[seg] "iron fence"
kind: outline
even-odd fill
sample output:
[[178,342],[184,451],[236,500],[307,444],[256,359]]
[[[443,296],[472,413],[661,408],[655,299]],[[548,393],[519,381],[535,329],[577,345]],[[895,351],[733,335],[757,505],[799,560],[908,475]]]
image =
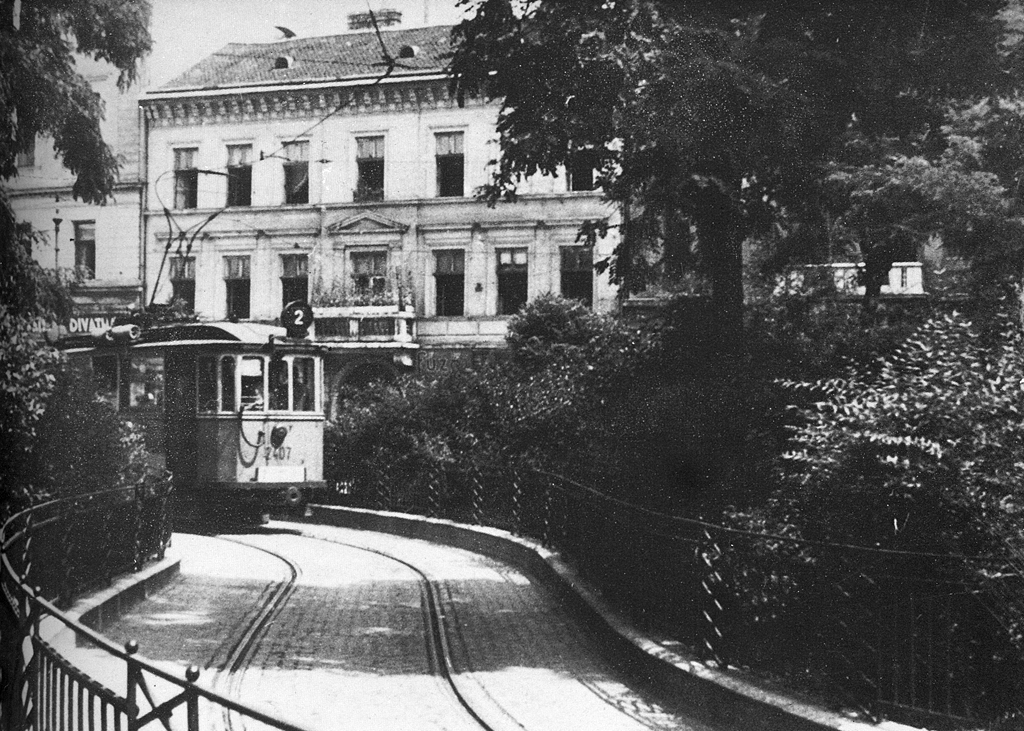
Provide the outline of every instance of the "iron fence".
[[109,583],[116,575],[140,569],[150,559],[163,557],[170,540],[170,482],[162,480],[127,488],[45,500],[8,515],[0,528],[2,552],[0,614],[0,728],[12,731],[131,731],[148,727],[182,728],[194,731],[242,719],[247,728],[260,727],[291,731],[301,729],[273,715],[251,708],[197,684],[201,671],[192,665],[181,679],[142,658],[134,641],[121,647],[62,612],[79,592]]
[[977,723],[1024,715],[1024,660],[1019,634],[1024,627],[1024,616],[1006,611],[1008,606],[1022,607],[1024,579],[1019,566],[1005,557],[965,557],[832,544],[751,532],[653,511],[556,475],[530,471],[457,468],[404,469],[398,466],[370,475],[345,498],[366,507],[412,513],[501,528],[558,549],[642,625],[673,635],[710,664],[757,669],[874,719],[885,717],[916,723]]

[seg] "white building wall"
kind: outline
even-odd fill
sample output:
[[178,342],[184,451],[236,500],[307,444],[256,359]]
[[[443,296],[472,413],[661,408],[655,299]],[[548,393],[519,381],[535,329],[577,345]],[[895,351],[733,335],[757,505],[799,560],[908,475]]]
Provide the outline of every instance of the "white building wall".
[[[199,174],[197,209],[172,212],[174,237],[181,228],[189,232],[183,241],[174,240],[170,253],[189,251],[197,259],[196,310],[203,318],[224,318],[226,309],[223,256],[245,253],[251,257],[251,320],[275,320],[281,307],[281,255],[289,253],[324,254],[322,273],[346,280],[352,250],[388,250],[390,266],[411,272],[420,342],[500,345],[508,319],[497,310],[497,248],[520,247],[528,249],[528,297],[560,289],[560,246],[575,246],[578,228],[585,219],[616,218],[616,210],[601,201],[599,193],[568,193],[565,177],[539,177],[522,186],[521,202],[490,207],[473,199],[475,190],[489,181],[488,162],[496,156],[495,124],[498,106],[477,104],[459,108],[448,100],[427,104],[410,89],[378,97],[375,89],[353,95],[369,105],[345,110],[325,119],[317,112],[276,119],[254,112],[247,121],[222,113],[218,119],[170,109],[177,103],[186,110],[188,100],[154,101],[149,128],[148,291],[157,286],[155,302],[167,302],[171,292],[166,264],[157,282],[169,231],[161,209],[174,203],[173,151],[177,147],[198,147],[199,167],[218,174]],[[465,251],[464,317],[438,318],[435,311],[434,251],[453,248]],[[356,137],[385,136],[384,201],[355,203],[352,196],[357,184]],[[435,133],[463,131],[465,161],[464,198],[438,198]],[[310,140],[309,204],[284,205],[282,143],[297,138]],[[252,206],[225,208],[227,189],[226,170],[228,144],[253,145]],[[604,275],[595,278],[594,309],[609,311],[616,305],[615,290]],[[595,261],[609,255],[617,242],[614,233],[597,246]],[[220,108],[243,108],[246,100],[239,95]],[[369,213],[380,218],[351,224],[345,223]],[[180,123],[178,114],[188,116],[189,124]]]

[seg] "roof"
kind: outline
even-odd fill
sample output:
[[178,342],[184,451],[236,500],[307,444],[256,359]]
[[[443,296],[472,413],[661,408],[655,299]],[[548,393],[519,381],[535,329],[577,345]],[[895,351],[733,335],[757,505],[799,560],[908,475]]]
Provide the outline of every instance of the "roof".
[[[387,71],[380,42],[375,31],[321,37],[296,38],[274,43],[232,43],[204,59],[185,73],[160,87],[159,92],[331,81],[361,78],[376,78]],[[450,52],[451,25],[397,30],[381,30],[380,34],[389,55],[398,62],[390,77],[413,76],[444,71]],[[290,68],[275,69],[275,61],[283,56],[292,60]],[[402,48],[416,48],[413,58],[399,58]]]

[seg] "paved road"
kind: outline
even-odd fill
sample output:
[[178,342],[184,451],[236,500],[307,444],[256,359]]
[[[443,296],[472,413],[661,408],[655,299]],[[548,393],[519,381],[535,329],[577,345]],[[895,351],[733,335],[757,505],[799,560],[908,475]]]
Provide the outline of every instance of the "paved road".
[[[619,676],[597,647],[549,593],[514,568],[470,552],[394,536],[323,526],[275,522],[251,533],[214,538],[176,534],[173,546],[183,557],[181,577],[104,632],[115,641],[139,640],[144,655],[159,662],[206,667],[202,681],[240,698],[267,707],[303,726],[319,729],[470,729],[477,728],[432,668],[424,636],[421,577],[408,566],[374,552],[380,552],[414,565],[437,586],[460,690],[483,716],[503,728],[568,730],[705,729],[701,725],[656,705]],[[286,556],[300,571],[294,591],[250,655],[244,672],[224,673],[234,638],[248,626],[265,596],[290,574],[284,562],[255,548]]]

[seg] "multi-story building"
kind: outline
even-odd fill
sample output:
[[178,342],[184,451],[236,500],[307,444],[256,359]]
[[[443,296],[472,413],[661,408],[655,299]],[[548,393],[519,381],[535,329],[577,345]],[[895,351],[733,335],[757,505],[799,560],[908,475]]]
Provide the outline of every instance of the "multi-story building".
[[75,308],[69,323],[61,323],[74,334],[110,324],[115,316],[139,306],[142,283],[140,219],[142,182],[140,174],[140,132],[138,106],[141,80],[122,93],[117,86],[118,70],[110,64],[83,56],[76,59],[77,69],[103,99],[106,113],[101,125],[102,138],[110,145],[120,162],[119,177],[111,199],[104,205],[87,204],[73,198],[72,191],[75,177],[54,152],[52,141],[44,136],[37,137],[33,148],[17,157],[18,175],[5,182],[16,218],[31,225],[42,237],[33,247],[34,258],[46,268],[74,274],[72,290]]
[[571,174],[527,180],[518,201],[490,207],[474,198],[474,190],[489,180],[489,164],[499,153],[496,137],[497,104],[471,99],[461,108],[450,95],[445,69],[450,27],[425,28],[369,31],[264,44],[231,44],[142,99],[148,189],[144,214],[146,301],[185,300],[201,318],[273,321],[290,300],[310,300],[317,318],[313,337],[329,347],[327,374],[330,394],[413,367],[426,372],[441,372],[503,343],[509,317],[530,299],[547,291],[581,299],[600,311],[614,307],[616,290],[591,265],[615,246],[614,232],[592,250],[576,241],[581,222],[618,215],[594,189],[593,171],[582,165]]

